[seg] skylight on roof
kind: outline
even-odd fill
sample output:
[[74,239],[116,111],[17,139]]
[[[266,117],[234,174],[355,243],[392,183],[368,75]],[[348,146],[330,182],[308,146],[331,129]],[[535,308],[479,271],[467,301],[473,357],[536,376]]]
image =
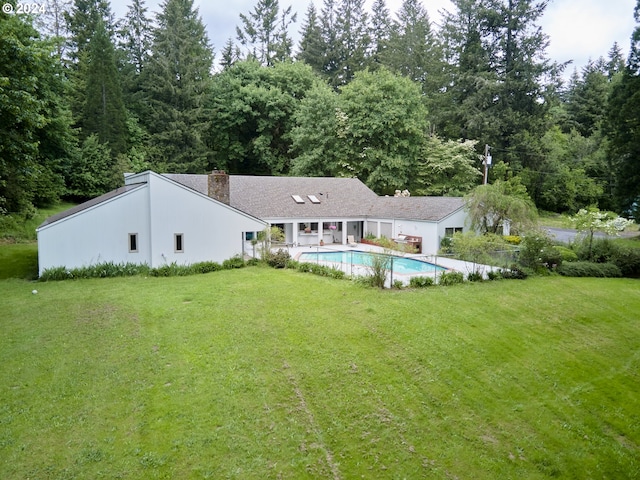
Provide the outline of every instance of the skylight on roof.
[[315,204],[319,204],[321,203],[319,199],[314,195],[307,195],[307,196],[312,203]]
[[291,196],[296,203],[299,204],[304,204],[305,202],[301,196],[297,195],[291,195]]

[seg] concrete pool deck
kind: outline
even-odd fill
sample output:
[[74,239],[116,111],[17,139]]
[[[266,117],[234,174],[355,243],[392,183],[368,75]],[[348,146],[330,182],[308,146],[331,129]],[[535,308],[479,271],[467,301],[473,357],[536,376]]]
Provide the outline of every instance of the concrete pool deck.
[[[437,255],[409,254],[404,254],[393,251],[394,255],[420,260],[435,264],[448,270],[462,273],[466,276],[470,273],[477,271],[481,273],[486,278],[489,271],[499,270],[499,267],[472,263]],[[298,260],[301,253],[314,253],[342,251],[357,251],[366,252],[383,253],[384,249],[378,246],[358,243],[352,246],[337,244],[289,247],[273,245],[273,250],[280,248],[286,248],[293,259]],[[332,262],[320,262],[330,266],[335,266],[344,270],[349,275],[361,276],[370,274],[366,266],[336,263]],[[417,273],[413,274],[402,274],[394,273],[394,280],[401,280],[404,284],[408,284],[412,276],[433,276],[434,274]]]

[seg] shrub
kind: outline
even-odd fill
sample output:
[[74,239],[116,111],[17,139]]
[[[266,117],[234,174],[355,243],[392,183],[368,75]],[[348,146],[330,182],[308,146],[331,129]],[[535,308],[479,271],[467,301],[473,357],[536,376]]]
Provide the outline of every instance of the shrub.
[[502,270],[501,273],[502,278],[507,279],[514,279],[523,280],[528,278],[528,273],[523,269],[516,265],[512,265],[509,269]]
[[502,270],[489,270],[487,274],[488,279],[492,281],[503,279]]
[[610,260],[613,263],[620,269],[623,276],[628,277],[640,277],[640,248],[636,248],[624,246],[618,246],[617,250]]
[[223,269],[232,269],[241,268],[245,267],[245,263],[242,257],[241,257],[237,255],[228,259],[223,261],[222,265]]
[[443,272],[440,276],[438,284],[442,286],[449,286],[464,283],[464,275],[459,272]]
[[192,273],[196,273],[203,274],[212,272],[217,271],[223,269],[221,264],[214,262],[209,261],[205,262],[201,262],[191,265],[191,269]]
[[70,269],[63,267],[57,267],[45,270],[39,278],[40,281],[52,281],[74,279],[100,278],[132,276],[150,273],[150,270],[146,264],[121,263],[106,262],[100,264]]
[[555,245],[557,246],[552,247],[560,256],[563,262],[572,262],[578,260],[578,256],[576,252],[567,247],[561,246]]
[[[598,263],[614,263],[620,270],[622,275],[626,277],[636,277],[640,276],[640,248],[636,248],[625,245],[621,245],[609,239],[595,239],[592,244],[591,253],[592,261]],[[578,251],[578,259],[587,261],[589,257],[589,250],[587,242],[583,242]]]
[[393,281],[393,283],[392,287],[396,289],[400,289],[404,288],[404,283],[400,280],[397,279]]
[[517,235],[507,235],[503,237],[506,242],[512,245],[519,245],[523,238]]
[[458,232],[454,234],[452,248],[454,253],[458,259],[477,264],[490,264],[495,263],[495,259],[503,254],[505,250],[510,249],[502,237],[494,234],[477,235],[472,232],[462,233]]
[[388,271],[391,263],[391,259],[388,255],[376,254],[372,254],[368,268],[370,272],[369,278],[371,279],[371,285],[380,288],[384,288]]
[[297,267],[298,271],[312,273],[317,275],[322,276],[328,277],[336,279],[343,279],[345,276],[345,272],[341,270],[335,268],[308,262],[298,263],[292,264],[292,269]]
[[250,258],[250,259],[246,261],[246,265],[249,266],[256,266],[260,264],[261,262],[262,261],[258,258],[257,258],[253,257],[255,258]]
[[159,277],[184,276],[192,274],[192,270],[190,266],[184,265],[178,265],[175,261],[170,264],[166,264],[160,267],[154,268],[149,271],[150,276]]
[[449,236],[446,236],[442,238],[440,245],[440,253],[443,254],[449,254],[453,253],[453,238]]
[[577,262],[572,262],[562,265],[557,271],[562,275],[572,277],[596,277],[607,278],[622,277],[622,272],[614,263],[597,263],[585,261],[579,261]]
[[45,269],[42,274],[38,279],[43,282],[50,281],[56,281],[69,279],[74,278],[70,270],[66,269],[66,267],[54,267],[49,269]]
[[416,277],[411,277],[410,279],[409,286],[412,288],[423,288],[431,286],[434,284],[434,279],[431,277],[418,276]]
[[527,234],[523,239],[519,257],[519,263],[524,267],[530,268],[535,272],[545,269],[553,269],[562,263],[562,256],[560,252],[556,250],[551,240],[545,232],[538,231],[534,231]]
[[597,238],[592,241],[591,248],[591,253],[589,250],[590,245],[588,239],[584,238],[579,248],[578,253],[579,260],[586,261],[590,261],[598,263],[605,263],[610,261],[616,254],[618,249],[618,245],[608,238]]
[[478,271],[474,271],[476,272],[470,272],[467,276],[467,280],[472,282],[477,281],[482,281],[483,279],[483,274]]
[[279,268],[279,269],[287,267],[287,263],[291,258],[291,257],[288,251],[284,249],[277,249],[279,250],[275,253],[270,252],[266,257],[267,264],[274,268]]

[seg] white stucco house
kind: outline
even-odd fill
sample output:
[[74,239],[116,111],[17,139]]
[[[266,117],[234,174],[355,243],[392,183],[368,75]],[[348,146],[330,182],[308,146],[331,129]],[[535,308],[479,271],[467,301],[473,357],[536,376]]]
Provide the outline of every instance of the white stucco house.
[[37,229],[39,249],[39,271],[60,266],[71,268],[105,262],[124,263],[145,263],[153,267],[173,262],[187,264],[208,260],[221,261],[237,254],[251,253],[250,240],[268,225],[278,226],[285,232],[286,242],[291,245],[347,244],[351,238],[357,242],[368,234],[398,239],[410,236],[419,239],[422,254],[437,253],[442,237],[467,229],[463,198],[453,197],[392,197],[378,196],[357,178],[299,177],[283,177],[231,175],[216,171],[209,175],[171,174],[160,175],[149,171],[124,177],[126,186],[49,218]]
[[46,269],[57,267],[75,268],[107,262],[145,264],[155,268],[170,263],[189,264],[205,261],[221,261],[243,253],[244,233],[259,231],[268,226],[266,222],[158,174],[149,171],[125,177],[125,186],[48,218],[37,230],[39,275]]
[[[307,177],[277,177],[230,175],[215,171],[212,175],[224,178],[221,185],[228,181],[228,196],[223,198],[232,206],[279,227],[285,232],[286,242],[293,245],[316,245],[322,242],[326,244],[346,244],[349,236],[358,241],[368,234],[396,239],[406,236],[420,237],[422,246],[422,253],[433,254],[439,250],[441,238],[459,231],[468,230],[464,200],[459,197],[396,197],[378,196],[357,178]],[[208,192],[208,175],[166,175],[171,179],[203,193]],[[216,196],[214,191],[209,194]]]

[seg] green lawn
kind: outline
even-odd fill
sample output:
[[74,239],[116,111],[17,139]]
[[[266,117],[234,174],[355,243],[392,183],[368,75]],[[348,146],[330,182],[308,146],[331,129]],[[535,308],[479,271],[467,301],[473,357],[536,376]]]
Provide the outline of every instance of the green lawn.
[[109,279],[38,283],[13,279],[0,281],[2,330],[0,346],[0,478],[66,479],[229,478],[239,479],[462,478],[636,478],[640,477],[640,323],[640,282],[627,279],[536,278],[525,281],[503,281],[415,291],[381,291],[292,271],[254,267],[190,277]]

